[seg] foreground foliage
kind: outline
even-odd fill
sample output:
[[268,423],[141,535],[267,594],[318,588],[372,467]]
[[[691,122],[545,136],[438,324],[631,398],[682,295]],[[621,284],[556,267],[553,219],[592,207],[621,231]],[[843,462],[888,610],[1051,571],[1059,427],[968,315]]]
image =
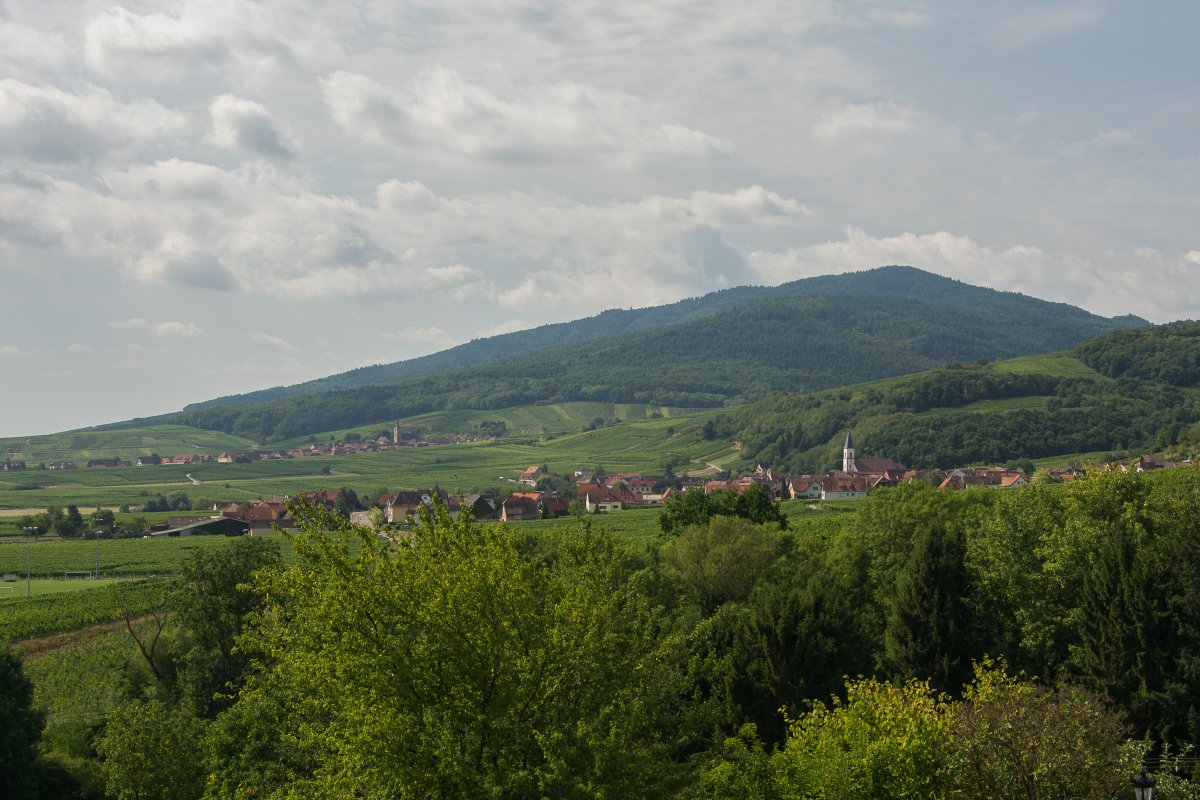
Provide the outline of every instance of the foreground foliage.
[[[289,762],[275,765],[287,781],[274,790],[302,796],[477,797],[651,797],[681,785],[688,751],[699,747],[710,704],[699,700],[684,627],[648,602],[608,546],[585,529],[558,540],[552,547],[518,540],[499,528],[478,528],[451,520],[441,508],[424,516],[417,537],[391,542],[320,515],[294,543],[304,566],[269,574],[266,593],[270,603],[250,638],[273,665],[246,688],[237,706],[277,707]],[[236,764],[217,765],[215,780],[227,793],[259,775],[239,773]]]
[[[392,540],[308,509],[288,563],[267,543],[243,538],[190,558],[168,603],[174,612],[141,632],[121,690],[96,741],[110,797],[161,796],[168,785],[176,797],[392,797],[1037,798],[1120,798],[1145,756],[1166,800],[1198,797],[1191,777],[1200,699],[1200,470],[1178,469],[1147,475],[1100,471],[1068,485],[946,493],[918,483],[876,492],[836,526],[762,525],[721,513],[625,550],[589,526],[478,526],[437,508]],[[67,747],[74,757],[93,757],[65,722],[42,747]]]

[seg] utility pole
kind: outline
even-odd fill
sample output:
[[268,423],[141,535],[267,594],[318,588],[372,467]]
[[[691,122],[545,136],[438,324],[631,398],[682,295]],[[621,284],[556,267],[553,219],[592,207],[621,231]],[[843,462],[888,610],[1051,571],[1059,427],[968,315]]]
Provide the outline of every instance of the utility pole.
[[31,597],[31,542],[29,537],[31,532],[36,539],[39,529],[35,526],[24,528],[27,535],[27,597]]

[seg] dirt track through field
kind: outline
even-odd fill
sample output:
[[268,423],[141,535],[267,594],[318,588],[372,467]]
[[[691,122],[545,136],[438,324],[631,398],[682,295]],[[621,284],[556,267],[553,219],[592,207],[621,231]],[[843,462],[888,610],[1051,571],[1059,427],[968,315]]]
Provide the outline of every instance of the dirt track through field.
[[[106,633],[124,629],[126,624],[123,620],[94,624],[70,631],[52,634],[45,636],[12,642],[12,647],[22,653],[25,658],[34,661],[40,658],[74,646],[81,641]],[[151,614],[133,617],[131,621],[136,627],[153,618]]]

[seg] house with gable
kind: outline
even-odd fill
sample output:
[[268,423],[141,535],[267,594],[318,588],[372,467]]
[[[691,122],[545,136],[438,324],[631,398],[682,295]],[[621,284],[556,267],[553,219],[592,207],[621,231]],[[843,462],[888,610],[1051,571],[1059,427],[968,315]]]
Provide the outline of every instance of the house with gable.
[[855,475],[843,475],[834,474],[825,476],[820,480],[821,488],[821,500],[836,499],[853,499],[867,497],[871,485],[865,476]]
[[535,486],[541,478],[545,477],[550,473],[545,467],[538,465],[532,465],[525,470],[518,479],[518,483],[530,486]]
[[515,493],[503,501],[500,512],[500,521],[505,522],[532,519],[540,519],[542,515],[541,508],[538,497],[538,493]]
[[820,499],[822,491],[821,481],[817,476],[805,474],[807,475],[792,476],[787,483],[787,493],[790,499],[794,500],[803,499]]
[[607,487],[597,486],[593,489],[589,489],[585,491],[580,499],[584,502],[585,508],[588,513],[597,513],[621,510],[626,503],[619,493]]

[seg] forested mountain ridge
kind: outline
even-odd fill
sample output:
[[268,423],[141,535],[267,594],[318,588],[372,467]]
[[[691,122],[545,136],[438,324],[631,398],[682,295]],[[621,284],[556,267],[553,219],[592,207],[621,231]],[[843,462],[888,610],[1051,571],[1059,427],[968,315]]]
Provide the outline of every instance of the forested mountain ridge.
[[713,436],[740,441],[744,457],[802,471],[822,471],[836,458],[845,429],[853,428],[861,453],[891,457],[911,467],[951,467],[983,462],[1002,463],[1075,453],[1135,450],[1160,451],[1174,447],[1200,447],[1200,371],[1200,323],[1179,323],[1135,331],[1120,331],[1090,340],[1069,353],[990,364],[955,364],[894,380],[847,386],[810,395],[775,394],[714,419]]
[[[311,393],[336,384],[345,375],[310,384],[304,393],[281,397],[263,393],[188,406],[175,421],[267,442],[440,410],[501,408],[540,402],[587,401],[646,403],[680,407],[711,407],[756,400],[773,391],[801,392],[925,370],[946,362],[1001,358],[1070,348],[1097,334],[1145,322],[1136,318],[1106,319],[1072,307],[972,286],[907,267],[887,267],[865,272],[802,280],[774,288],[742,287],[655,309],[609,312],[587,320],[474,342],[430,357],[374,369],[353,381],[381,380],[387,370],[410,377],[385,383]],[[435,365],[452,363],[455,350],[470,366],[435,371]],[[503,349],[506,357],[487,356]]]
[[747,286],[731,288],[661,306],[636,309],[610,309],[592,317],[474,340],[433,354],[394,363],[368,366],[291,386],[273,388],[191,404],[188,409],[216,405],[238,405],[267,402],[295,395],[309,395],[370,385],[388,384],[558,348],[563,345],[601,340],[675,324],[695,322],[735,307],[764,301],[811,296],[871,297],[953,304],[982,310],[991,315],[1002,309],[1007,318],[1021,320],[1052,337],[1055,343],[1011,353],[1045,352],[1070,347],[1088,337],[1111,329],[1147,325],[1144,320],[1131,316],[1107,319],[1066,304],[1052,303],[1012,292],[1001,292],[972,285],[907,266],[888,266],[857,272],[801,279],[773,287]]

